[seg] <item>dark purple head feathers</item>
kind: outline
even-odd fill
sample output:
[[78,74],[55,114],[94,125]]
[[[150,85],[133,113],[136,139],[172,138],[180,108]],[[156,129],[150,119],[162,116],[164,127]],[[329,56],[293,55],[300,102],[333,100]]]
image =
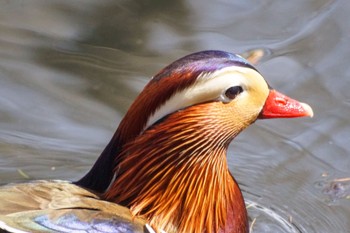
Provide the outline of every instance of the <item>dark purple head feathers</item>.
[[163,69],[158,75],[154,76],[154,80],[157,81],[165,77],[173,77],[172,73],[178,73],[189,72],[198,74],[203,73],[208,73],[216,71],[226,67],[233,66],[237,66],[250,68],[256,70],[256,68],[252,65],[245,59],[240,56],[235,54],[217,50],[208,50],[206,51],[202,51],[188,55],[177,60]]

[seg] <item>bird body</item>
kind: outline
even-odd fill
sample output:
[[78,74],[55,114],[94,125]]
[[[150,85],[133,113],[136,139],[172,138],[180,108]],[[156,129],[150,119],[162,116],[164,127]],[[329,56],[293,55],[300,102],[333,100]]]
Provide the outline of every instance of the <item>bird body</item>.
[[0,194],[1,198],[0,205],[0,229],[5,229],[11,232],[112,232],[144,232],[144,226],[147,220],[140,218],[133,218],[127,208],[120,205],[102,200],[95,194],[70,182],[57,180],[47,181],[41,180],[27,183],[6,185],[1,187]]
[[[131,232],[146,231],[145,224],[149,224],[155,231],[200,233],[223,232],[239,233],[248,232],[248,220],[243,196],[227,165],[226,153],[229,143],[243,130],[258,119],[312,116],[312,109],[307,105],[294,100],[272,89],[257,70],[243,58],[237,55],[221,51],[202,51],[179,59],[166,67],[153,77],[131,106],[119,126],[115,134],[90,171],[80,180],[74,183],[53,181],[49,182],[42,181],[33,183],[5,186],[0,189],[0,228],[10,231],[19,226],[12,216],[28,216],[27,228],[31,219],[43,229],[71,232],[74,225],[77,229],[88,226],[92,229],[99,220],[106,231],[123,226]],[[17,199],[24,200],[28,203],[16,203]],[[22,191],[29,189],[31,195]],[[16,193],[12,198],[10,193]]]

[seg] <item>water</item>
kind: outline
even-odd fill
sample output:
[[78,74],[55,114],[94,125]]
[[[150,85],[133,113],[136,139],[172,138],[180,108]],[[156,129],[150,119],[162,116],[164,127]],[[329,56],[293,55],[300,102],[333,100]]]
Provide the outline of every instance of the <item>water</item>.
[[253,232],[350,232],[350,186],[348,178],[350,174],[350,91],[350,68],[350,34],[348,29],[350,2],[345,0],[281,1],[272,0],[250,1],[140,1],[136,2],[103,0],[67,1],[1,0],[0,17],[0,183],[25,181],[29,179],[62,179],[75,180],[81,177],[93,163],[110,138],[131,102],[153,74],[175,59],[195,51],[209,49],[220,49],[239,53],[256,48],[264,49],[267,54],[258,67],[271,86],[295,98],[305,101],[313,107],[315,114],[314,119],[302,119],[259,121],[238,137],[230,147],[229,160],[231,170],[240,184],[247,201]]

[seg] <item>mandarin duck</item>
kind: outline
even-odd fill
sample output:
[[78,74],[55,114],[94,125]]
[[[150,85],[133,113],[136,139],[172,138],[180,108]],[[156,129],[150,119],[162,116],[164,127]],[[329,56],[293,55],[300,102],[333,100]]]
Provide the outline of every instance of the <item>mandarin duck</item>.
[[303,117],[313,115],[311,107],[288,97],[271,88],[256,68],[241,56],[223,51],[202,51],[184,57],[167,66],[152,78],[130,107],[111,140],[89,172],[80,181],[72,182],[54,180],[5,185],[0,188],[0,229],[10,232],[159,232],[218,233],[216,232],[235,233],[248,232],[248,219],[244,200],[239,186],[229,171],[226,156],[228,145],[240,132],[258,119]]

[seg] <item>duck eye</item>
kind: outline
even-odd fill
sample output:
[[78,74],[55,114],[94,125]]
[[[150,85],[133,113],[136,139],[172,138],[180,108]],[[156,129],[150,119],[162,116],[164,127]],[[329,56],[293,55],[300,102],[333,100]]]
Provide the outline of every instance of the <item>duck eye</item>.
[[243,92],[243,88],[240,86],[233,86],[229,88],[225,91],[225,96],[230,99],[232,100],[238,95],[242,92]]

